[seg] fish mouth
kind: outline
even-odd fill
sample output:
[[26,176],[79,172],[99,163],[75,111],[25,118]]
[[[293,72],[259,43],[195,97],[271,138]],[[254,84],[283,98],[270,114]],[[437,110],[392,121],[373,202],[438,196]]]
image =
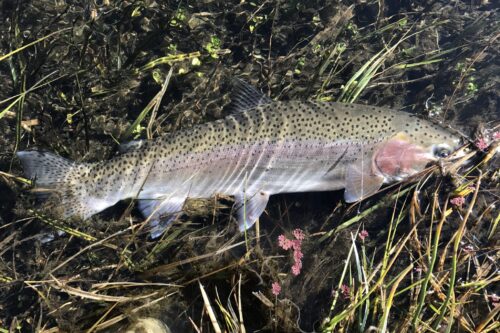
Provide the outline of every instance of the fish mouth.
[[477,152],[469,146],[471,145],[465,144],[454,151],[447,157],[440,160],[441,163],[445,165],[449,165],[453,164],[457,166],[467,166],[474,162],[472,158]]
[[463,168],[467,169],[474,165],[474,156],[476,155],[477,151],[471,148],[469,144],[467,144],[457,149],[451,154],[447,157],[440,160],[440,165],[452,173],[452,174]]

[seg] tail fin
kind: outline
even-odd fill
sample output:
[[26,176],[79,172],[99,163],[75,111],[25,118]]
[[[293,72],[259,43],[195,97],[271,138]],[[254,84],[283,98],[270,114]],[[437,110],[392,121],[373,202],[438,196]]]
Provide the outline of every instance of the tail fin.
[[77,217],[85,219],[106,208],[102,204],[102,200],[98,200],[89,196],[88,193],[91,189],[86,188],[84,179],[90,168],[88,164],[79,164],[48,152],[38,151],[21,151],[16,154],[21,161],[26,177],[32,179],[35,187],[34,191],[37,196],[42,199],[47,199],[45,206],[51,209],[53,214],[64,218],[73,217]]
[[38,186],[49,189],[55,188],[60,184],[64,184],[65,180],[76,163],[58,156],[51,153],[40,151],[20,151],[16,154],[21,161],[23,168],[26,177],[32,179],[35,183],[36,186]]

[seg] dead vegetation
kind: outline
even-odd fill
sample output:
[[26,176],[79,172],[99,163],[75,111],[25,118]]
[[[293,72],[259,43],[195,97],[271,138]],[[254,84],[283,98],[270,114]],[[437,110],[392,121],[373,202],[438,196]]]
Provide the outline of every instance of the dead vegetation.
[[[498,223],[498,145],[490,140],[498,131],[498,12],[491,2],[414,1],[408,6],[395,1],[340,2],[300,1],[219,2],[208,0],[193,4],[172,1],[92,2],[85,6],[61,1],[2,1],[0,36],[0,148],[0,332],[116,332],[141,316],[160,318],[175,332],[261,331],[384,332],[493,332],[499,330]],[[56,221],[35,209],[15,157],[16,150],[39,147],[82,162],[110,158],[118,149],[118,144],[138,137],[149,138],[222,117],[229,102],[230,78],[243,77],[276,99],[305,99],[340,100],[403,108],[461,128],[467,134],[480,122],[484,129],[477,138],[471,135],[468,156],[452,163],[429,168],[409,183],[397,184],[358,205],[347,207],[336,193],[282,195],[272,198],[267,214],[256,228],[241,237],[231,219],[231,198],[191,201],[186,213],[158,240],[149,242],[142,217],[126,202],[87,221]],[[293,253],[282,249],[277,241],[280,234],[292,240],[296,229],[305,231],[301,247],[303,266],[299,275],[292,275]],[[472,144],[486,143],[482,150]]]

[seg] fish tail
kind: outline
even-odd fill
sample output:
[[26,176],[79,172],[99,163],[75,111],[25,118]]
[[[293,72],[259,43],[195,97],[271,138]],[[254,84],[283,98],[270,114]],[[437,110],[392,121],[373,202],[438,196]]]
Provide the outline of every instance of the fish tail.
[[52,214],[65,218],[74,217],[85,219],[105,208],[100,207],[102,203],[87,195],[89,191],[88,186],[89,182],[84,181],[88,176],[91,164],[80,164],[48,152],[40,151],[18,151],[17,155],[21,162],[26,177],[33,180],[34,188],[33,192],[35,193],[38,199],[44,200],[44,206],[51,209]]

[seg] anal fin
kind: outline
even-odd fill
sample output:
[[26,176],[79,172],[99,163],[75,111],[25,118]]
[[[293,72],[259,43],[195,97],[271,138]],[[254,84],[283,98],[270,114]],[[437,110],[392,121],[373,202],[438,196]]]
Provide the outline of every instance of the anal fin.
[[259,191],[252,195],[242,194],[235,196],[237,205],[238,223],[239,230],[242,232],[252,227],[253,225],[263,212],[265,209],[269,199],[269,194],[263,191]]
[[165,199],[140,199],[138,202],[138,207],[145,218],[149,219],[149,225],[151,226],[151,230],[150,234],[152,239],[159,237],[170,223],[174,221],[177,216],[177,213],[181,213],[186,198],[167,198]]

